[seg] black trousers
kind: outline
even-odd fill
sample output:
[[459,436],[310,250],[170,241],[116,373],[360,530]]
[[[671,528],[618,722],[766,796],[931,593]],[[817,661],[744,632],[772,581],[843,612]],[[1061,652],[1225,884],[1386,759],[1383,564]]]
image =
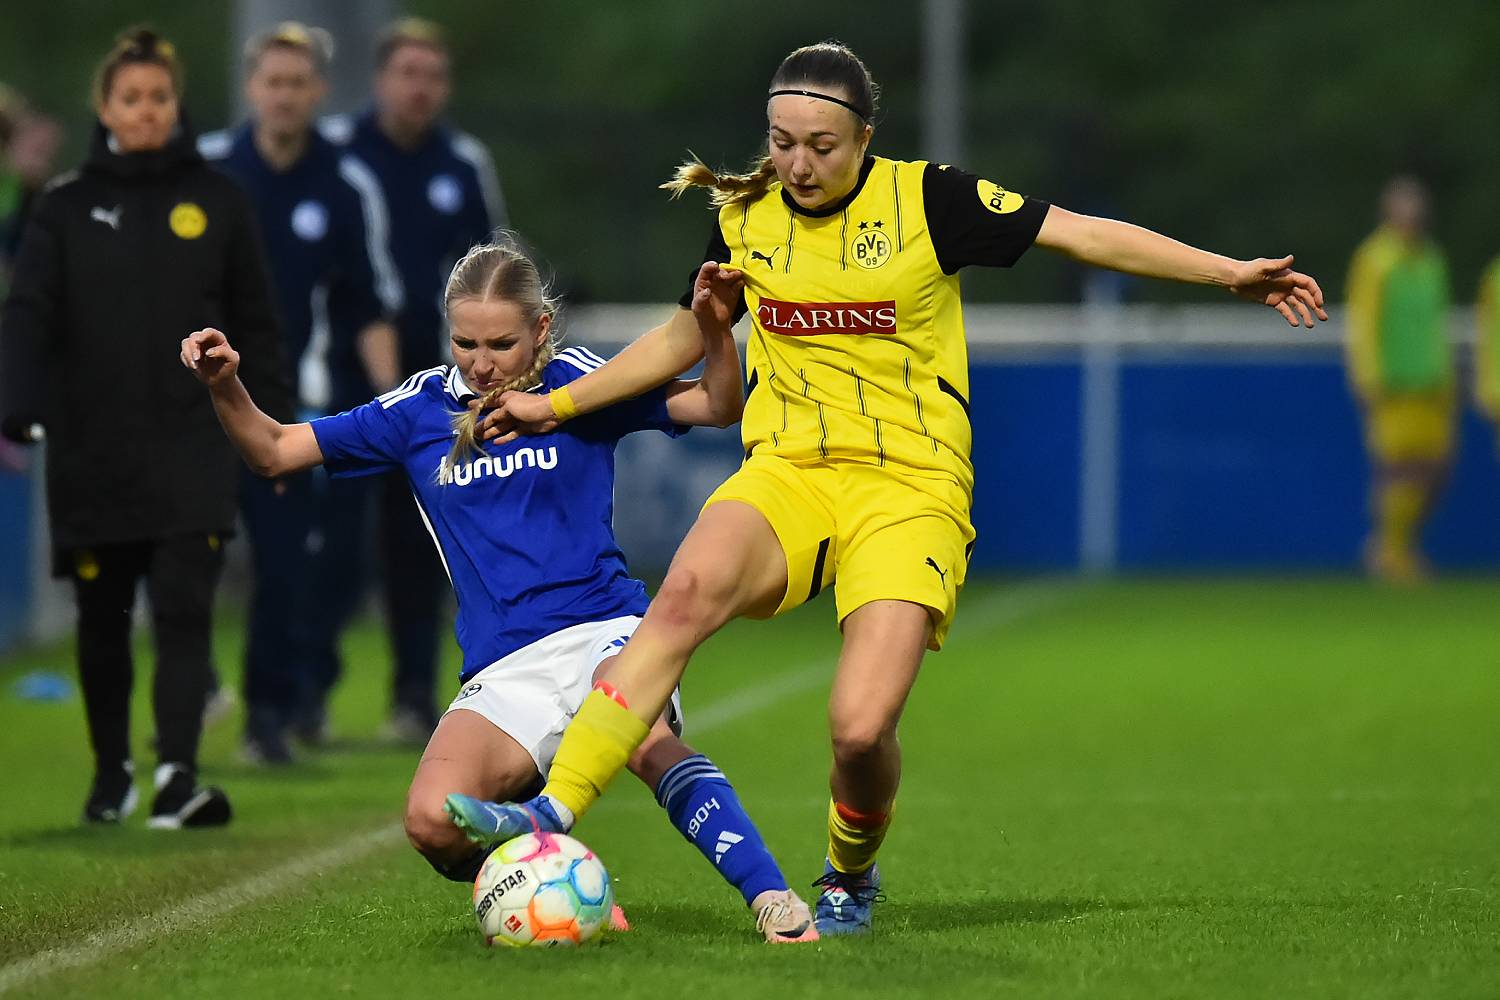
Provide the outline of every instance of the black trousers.
[[195,769],[205,700],[209,684],[213,600],[223,558],[219,536],[198,533],[153,540],[75,549],[70,554],[78,609],[77,648],[78,666],[91,742],[98,767],[115,766],[130,758],[129,717],[134,670],[131,643],[132,614],[138,585],[144,578],[151,619],[156,661],[152,691],[160,760]]

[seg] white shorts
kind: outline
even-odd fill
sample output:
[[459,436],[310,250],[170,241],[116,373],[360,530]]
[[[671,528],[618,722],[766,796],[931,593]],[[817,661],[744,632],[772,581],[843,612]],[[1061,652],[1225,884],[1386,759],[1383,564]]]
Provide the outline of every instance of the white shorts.
[[[560,630],[506,656],[476,673],[465,683],[446,711],[465,710],[476,712],[518,742],[531,755],[542,778],[546,777],[564,731],[594,686],[594,673],[602,661],[618,653],[641,622],[640,616],[624,616],[606,621],[581,624]],[[680,736],[682,725],[681,691],[674,691],[667,710],[669,724]]]

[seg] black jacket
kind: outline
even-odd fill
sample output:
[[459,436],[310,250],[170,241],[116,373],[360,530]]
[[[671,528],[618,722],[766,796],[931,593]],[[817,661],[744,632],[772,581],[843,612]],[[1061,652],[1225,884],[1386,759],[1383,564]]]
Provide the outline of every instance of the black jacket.
[[242,356],[241,375],[258,404],[277,419],[290,419],[289,389],[263,253],[247,200],[232,179],[204,164],[185,128],[163,150],[123,155],[112,152],[100,126],[83,169],[56,179],[38,200],[23,239],[0,324],[0,430],[13,439],[24,439],[28,425],[40,422],[46,429],[48,502],[54,551],[109,542],[149,540],[187,532],[228,532],[234,522],[239,462],[216,420],[208,392],[179,361],[180,339],[209,325],[224,330]]

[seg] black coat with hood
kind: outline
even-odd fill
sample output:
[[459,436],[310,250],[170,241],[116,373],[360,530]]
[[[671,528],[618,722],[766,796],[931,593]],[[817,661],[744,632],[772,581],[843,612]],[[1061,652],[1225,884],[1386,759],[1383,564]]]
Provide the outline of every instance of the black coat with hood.
[[121,155],[113,151],[101,125],[82,169],[56,179],[38,200],[22,241],[0,323],[0,432],[22,441],[36,423],[46,429],[48,502],[56,571],[67,572],[69,550],[106,543],[156,540],[184,533],[228,533],[235,518],[240,463],[216,419],[208,392],[179,361],[179,341],[194,330],[211,326],[224,330],[242,357],[240,375],[261,408],[281,421],[290,419],[289,385],[265,262],[248,201],[232,179],[203,163],[185,127],[161,150]]

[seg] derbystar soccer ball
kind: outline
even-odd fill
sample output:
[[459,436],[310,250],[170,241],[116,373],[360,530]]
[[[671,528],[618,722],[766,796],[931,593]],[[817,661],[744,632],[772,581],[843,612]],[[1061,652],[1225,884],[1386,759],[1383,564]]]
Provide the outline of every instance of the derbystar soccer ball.
[[533,833],[504,843],[488,856],[476,879],[473,896],[476,916],[487,944],[501,943],[512,946],[551,946],[579,944],[595,936],[609,920],[614,900],[608,872],[595,854],[579,841],[561,834]]

